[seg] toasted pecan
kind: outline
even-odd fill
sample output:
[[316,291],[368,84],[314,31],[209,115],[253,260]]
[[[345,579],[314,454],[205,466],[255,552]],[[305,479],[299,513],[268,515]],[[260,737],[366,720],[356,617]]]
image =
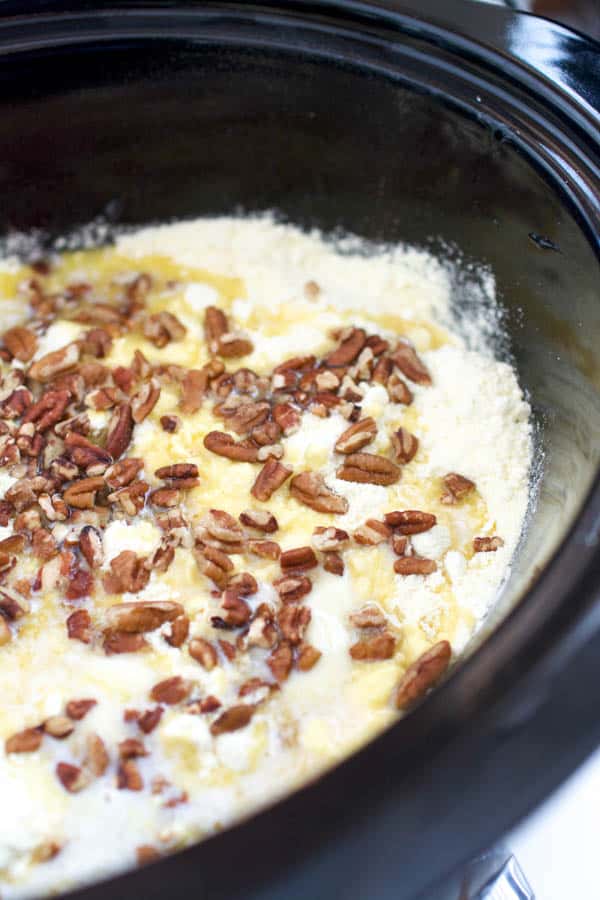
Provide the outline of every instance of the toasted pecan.
[[337,471],[337,477],[342,480],[361,483],[368,483],[387,486],[395,483],[401,478],[401,469],[388,459],[374,454],[366,453],[355,453],[347,456],[343,464]]
[[232,436],[224,432],[215,431],[211,431],[204,438],[203,443],[206,449],[218,455],[235,461],[252,462],[257,462],[259,459],[258,452],[259,448],[247,440],[236,442]]
[[354,361],[364,347],[366,340],[366,335],[363,329],[357,328],[353,328],[342,334],[339,346],[326,357],[326,363],[330,366],[345,366]]
[[367,417],[358,421],[347,428],[337,440],[335,444],[335,450],[339,453],[347,454],[354,453],[371,442],[375,437],[377,433],[377,427],[375,421],[371,417]]
[[2,337],[5,346],[13,357],[24,363],[29,362],[36,352],[37,346],[37,338],[34,332],[23,326],[16,326],[7,330]]
[[391,357],[396,365],[405,376],[414,382],[423,385],[431,386],[432,380],[430,374],[426,367],[414,349],[410,344],[400,341],[392,353]]
[[395,637],[390,632],[382,632],[366,638],[362,639],[350,647],[350,655],[354,660],[361,661],[377,661],[391,658],[394,654],[396,643]]
[[412,460],[418,451],[419,443],[418,439],[405,428],[400,428],[391,435],[392,448],[396,461],[401,464],[407,464]]
[[473,546],[474,552],[494,552],[504,545],[504,540],[498,536],[485,536],[483,537],[475,537],[473,540]]
[[445,491],[440,498],[442,503],[449,505],[455,504],[462,500],[473,492],[475,488],[475,483],[469,479],[457,473],[449,473],[444,477],[443,482],[445,487]]
[[258,475],[251,489],[251,494],[258,500],[265,503],[280,486],[289,478],[292,473],[292,469],[282,464],[275,459],[271,457],[265,463]]
[[317,558],[312,548],[308,546],[294,548],[281,553],[280,560],[281,570],[285,573],[293,571],[305,571],[314,567],[318,564]]
[[167,622],[172,622],[184,614],[183,606],[175,601],[148,601],[135,602],[115,604],[106,611],[105,619],[106,627],[111,630],[136,634],[146,633],[154,630]]
[[392,531],[385,523],[374,519],[369,519],[353,532],[353,537],[356,543],[365,546],[373,546],[387,541],[391,537]]
[[441,679],[449,665],[451,657],[451,644],[444,639],[436,644],[424,653],[413,663],[409,667],[401,679],[395,691],[394,701],[397,709],[405,709],[418,700]]
[[404,510],[400,511],[396,510],[385,514],[384,518],[387,525],[391,528],[403,535],[411,535],[426,532],[436,525],[437,520],[435,515],[418,510]]
[[249,724],[256,709],[255,705],[245,704],[240,704],[227,709],[211,724],[210,729],[212,735],[215,736],[239,730]]
[[399,574],[404,575],[427,575],[431,574],[437,570],[437,563],[433,560],[412,556],[402,556],[395,561],[394,566],[394,571]]
[[307,506],[319,512],[335,514],[345,514],[348,510],[348,503],[347,499],[337,494],[327,486],[323,477],[319,472],[305,471],[294,477],[290,484],[290,494],[297,500]]
[[128,402],[117,407],[109,423],[106,444],[106,449],[115,460],[119,458],[125,451],[129,445],[132,437],[134,424],[131,405]]

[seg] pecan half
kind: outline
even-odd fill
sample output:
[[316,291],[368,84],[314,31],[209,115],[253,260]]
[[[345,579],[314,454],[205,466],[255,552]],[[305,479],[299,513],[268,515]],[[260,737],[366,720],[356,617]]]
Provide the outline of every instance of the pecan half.
[[426,532],[436,525],[437,520],[435,515],[417,510],[405,510],[401,511],[393,511],[385,514],[384,518],[387,525],[402,535],[411,535]]
[[158,468],[155,472],[156,477],[166,482],[168,486],[178,489],[187,489],[192,488],[198,485],[198,468],[196,464],[192,463],[177,463]]
[[264,423],[268,418],[270,411],[270,407],[268,403],[264,402],[254,402],[243,398],[235,397],[236,405],[230,406],[220,405],[219,411],[227,421],[229,427],[239,435],[246,435],[254,429]]
[[131,404],[125,403],[116,409],[109,423],[106,444],[106,450],[114,459],[118,459],[125,451],[130,444],[133,432],[133,427],[134,423],[132,413]]
[[293,652],[291,644],[286,640],[282,640],[276,648],[271,653],[266,661],[276,681],[280,683],[286,680],[290,674],[293,663]]
[[437,570],[437,565],[435,561],[428,559],[412,556],[402,556],[394,562],[394,571],[399,574],[404,575],[427,575],[431,574]]
[[457,473],[449,473],[444,477],[443,482],[446,489],[440,498],[442,503],[449,505],[455,504],[463,499],[473,492],[475,488],[475,483],[469,479]]
[[274,579],[273,584],[280,598],[283,603],[295,603],[312,591],[312,583],[308,576],[300,574],[286,574]]
[[312,548],[308,546],[288,550],[282,553],[280,557],[280,565],[283,573],[287,573],[294,571],[305,571],[318,565],[318,560]]
[[35,432],[43,433],[62,419],[70,399],[70,393],[66,390],[51,390],[46,393],[35,403],[29,406],[22,419],[22,423],[19,433],[19,437],[26,436],[23,426],[33,422]]
[[347,365],[352,362],[358,357],[366,342],[366,335],[363,329],[353,328],[342,334],[339,346],[327,356],[325,360],[328,365],[334,367]]
[[281,403],[274,406],[272,412],[273,418],[275,422],[281,429],[285,436],[289,436],[294,433],[300,428],[301,420],[301,416],[298,410],[289,403]]
[[31,365],[28,371],[28,377],[36,381],[46,382],[67,371],[75,367],[79,361],[80,357],[80,346],[76,343],[71,343],[64,347],[49,353],[39,359]]
[[449,665],[451,657],[451,646],[449,642],[444,640],[436,644],[418,658],[407,670],[401,679],[395,691],[395,704],[397,709],[405,709],[419,699],[432,687],[439,681],[446,671]]
[[493,536],[491,537],[475,537],[473,540],[473,546],[474,552],[494,552],[504,545],[504,540],[498,536]]
[[167,622],[172,622],[184,614],[183,606],[175,601],[141,601],[129,603],[122,603],[114,605],[107,610],[105,619],[107,628],[115,631],[138,634],[152,631]]
[[414,382],[423,385],[432,385],[432,380],[430,374],[422,361],[412,346],[407,343],[400,342],[396,347],[391,356],[395,364],[405,376]]
[[350,655],[354,660],[361,661],[377,661],[391,658],[394,654],[396,643],[395,637],[390,632],[384,632],[361,640],[350,647]]
[[375,422],[370,416],[353,424],[345,430],[335,443],[335,450],[339,453],[347,454],[354,453],[371,442],[375,437],[377,433],[377,428]]
[[146,496],[149,489],[148,483],[144,481],[136,481],[117,491],[110,493],[107,497],[108,502],[120,506],[124,513],[129,516],[134,516],[142,510],[145,504]]
[[229,553],[238,552],[242,549],[245,537],[243,530],[234,517],[222,510],[210,509],[200,522],[200,527],[196,529],[196,536],[210,544],[205,532],[218,543],[219,548]]
[[236,442],[232,436],[224,432],[212,431],[205,436],[203,443],[206,449],[218,455],[235,461],[252,462],[258,462],[258,447],[247,441]]
[[275,459],[270,457],[266,462],[257,477],[251,489],[251,494],[257,499],[262,502],[266,502],[279,487],[289,478],[292,473],[292,469],[282,464]]
[[188,646],[188,651],[191,657],[203,666],[207,671],[211,671],[218,663],[218,655],[216,650],[210,642],[200,637],[197,637],[190,640]]
[[30,361],[37,349],[37,338],[34,332],[22,326],[16,326],[6,331],[3,336],[3,341],[5,346],[9,351],[13,357],[24,363]]
[[218,736],[225,733],[236,731],[248,725],[252,718],[256,709],[255,705],[243,704],[239,704],[226,710],[211,724],[210,729],[212,736]]
[[6,754],[27,753],[33,752],[40,748],[43,736],[43,731],[39,728],[27,728],[9,737],[5,742],[5,750]]
[[366,546],[373,546],[384,542],[388,540],[392,533],[391,529],[383,522],[373,519],[369,519],[364,524],[354,531],[353,536],[356,543]]
[[401,478],[401,469],[391,461],[383,457],[368,453],[355,453],[347,456],[345,462],[337,471],[337,477],[346,481],[362,483],[368,483],[387,486],[395,483]]
[[26,540],[25,536],[21,534],[14,534],[0,541],[0,554],[7,554],[12,555],[21,553],[25,546]]
[[294,477],[290,484],[290,494],[297,500],[307,506],[319,512],[335,514],[345,514],[348,510],[348,503],[347,499],[337,494],[326,485],[323,476],[316,472],[310,471],[305,471]]
[[167,705],[174,705],[181,702],[190,695],[192,688],[192,682],[184,679],[180,676],[175,676],[157,683],[152,689],[150,693],[151,699],[159,703],[163,703]]
[[234,570],[234,565],[227,554],[215,547],[205,545],[195,548],[194,555],[197,565],[200,571],[222,589],[226,587],[230,574]]
[[396,461],[401,464],[407,464],[413,459],[417,452],[419,444],[418,439],[406,429],[401,428],[392,434],[391,438],[392,448]]

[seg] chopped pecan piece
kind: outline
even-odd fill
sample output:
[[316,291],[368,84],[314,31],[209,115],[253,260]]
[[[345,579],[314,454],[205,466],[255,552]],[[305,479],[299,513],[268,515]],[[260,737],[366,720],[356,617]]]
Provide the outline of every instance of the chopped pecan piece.
[[322,653],[312,645],[304,643],[299,647],[296,662],[296,667],[301,671],[305,672],[310,670],[314,667],[321,657]]
[[63,762],[59,762],[56,767],[56,772],[58,779],[66,790],[71,793],[77,793],[86,787],[90,783],[91,775],[78,766]]
[[335,551],[339,551],[347,546],[349,542],[349,534],[344,530],[336,528],[332,526],[327,527],[319,526],[315,528],[312,537],[312,542],[315,547],[322,552]]
[[104,474],[105,481],[110,488],[115,489],[121,488],[131,483],[136,477],[143,467],[143,460],[131,457],[127,457],[115,463],[108,468]]
[[439,642],[424,653],[409,667],[401,679],[395,691],[395,704],[397,709],[405,709],[419,699],[432,687],[439,681],[448,668],[451,657],[451,647],[448,641]]
[[36,352],[37,346],[37,338],[34,332],[25,327],[17,326],[6,331],[3,336],[3,341],[5,346],[9,351],[12,356],[22,362],[29,362]]
[[316,472],[306,471],[294,477],[290,485],[290,494],[297,500],[307,506],[319,512],[335,514],[345,514],[348,510],[348,503],[347,499],[337,494],[326,485],[323,476]]
[[119,505],[124,513],[129,516],[134,516],[144,508],[146,498],[149,488],[148,483],[140,480],[132,483],[118,490],[108,494],[107,499],[109,503]]
[[114,605],[107,610],[105,619],[107,627],[111,630],[136,634],[146,633],[154,630],[167,622],[172,622],[184,614],[183,606],[175,601],[138,601],[140,602],[122,603]]
[[287,640],[282,640],[276,648],[271,653],[267,659],[267,664],[277,682],[281,683],[287,679],[291,671],[293,663],[293,652],[291,644]]
[[136,762],[132,759],[125,759],[120,762],[117,773],[117,789],[122,790],[141,791],[143,788],[143,780]]
[[86,644],[91,643],[92,637],[91,617],[87,610],[82,609],[71,613],[67,619],[67,630],[68,638],[74,640],[78,640]]
[[210,538],[217,542],[218,547],[229,553],[239,552],[242,550],[245,536],[243,530],[234,517],[222,510],[210,509],[201,522],[195,533],[202,542],[211,543]]
[[337,576],[341,576],[344,574],[345,566],[343,559],[339,553],[335,551],[328,551],[324,553],[323,560],[323,568],[328,572]]
[[132,417],[134,422],[137,423],[144,421],[154,408],[160,396],[161,388],[160,384],[156,378],[152,378],[142,386],[138,392],[133,397],[131,403]]
[[71,700],[66,705],[66,713],[69,718],[76,721],[83,719],[92,708],[97,705],[97,700],[90,698],[83,698],[81,699]]
[[272,412],[273,418],[275,422],[281,429],[285,436],[289,436],[299,430],[301,422],[301,416],[297,409],[288,403],[281,403],[274,406]]
[[181,497],[180,492],[174,488],[160,488],[150,492],[148,499],[149,503],[154,507],[166,509],[178,507]]
[[171,622],[170,633],[165,635],[165,638],[168,644],[176,648],[181,647],[187,638],[188,637],[190,624],[189,619],[186,615],[180,615]]
[[288,573],[292,571],[305,571],[315,567],[319,563],[312,547],[306,546],[288,550],[282,553],[280,557],[280,565],[283,572]]
[[234,588],[227,588],[224,593],[222,603],[222,607],[224,611],[223,620],[229,627],[235,628],[240,627],[248,622],[251,615],[251,611],[249,605],[242,598]]
[[404,380],[400,376],[393,372],[387,380],[386,387],[390,398],[393,402],[405,405],[410,405],[413,399],[413,395]]
[[279,545],[277,542],[266,540],[258,540],[250,539],[247,544],[247,548],[250,553],[265,559],[276,560],[281,556],[281,550]]
[[354,540],[360,545],[373,546],[385,542],[390,538],[392,531],[385,523],[374,519],[369,519],[353,533]]
[[274,533],[278,528],[278,524],[277,520],[273,514],[267,510],[255,510],[249,509],[243,511],[239,517],[240,522],[247,527],[251,528],[264,533]]
[[325,360],[328,365],[335,367],[347,365],[351,363],[358,357],[366,342],[366,335],[364,329],[352,328],[342,334],[339,346],[327,356]]
[[473,540],[473,546],[474,552],[494,552],[504,545],[504,540],[498,536],[493,536],[491,537],[475,537]]
[[253,352],[254,347],[251,341],[243,335],[237,332],[227,332],[220,337],[218,343],[218,354],[223,357],[228,358],[237,358],[245,356]]
[[0,646],[3,646],[9,643],[12,639],[12,633],[10,628],[4,617],[0,616]]
[[136,846],[136,861],[139,866],[144,866],[159,860],[162,857],[160,853],[154,846],[147,844]]
[[188,649],[190,656],[204,667],[207,671],[211,671],[218,663],[218,657],[217,652],[213,645],[208,641],[197,636],[189,641]]
[[255,705],[243,704],[239,704],[226,710],[211,724],[210,729],[212,736],[218,736],[225,733],[236,731],[248,725],[252,718],[256,709]]
[[18,591],[11,587],[4,585],[0,587],[0,611],[8,620],[13,621],[20,619],[29,611],[30,607],[26,598]]
[[337,471],[337,477],[346,481],[362,483],[368,483],[387,486],[395,483],[401,478],[401,469],[391,461],[383,457],[368,453],[355,453],[347,456],[345,462]]
[[18,554],[22,552],[25,546],[26,540],[25,536],[21,534],[14,534],[0,541],[0,554],[10,554],[8,555]]
[[96,777],[102,776],[107,770],[109,763],[109,756],[103,741],[96,733],[89,733],[86,740],[87,750],[85,762],[85,768]]
[[350,654],[353,659],[359,661],[377,661],[391,658],[394,654],[396,644],[396,640],[394,636],[388,632],[384,632],[361,640],[354,644],[350,649]]
[[159,348],[166,346],[169,342],[182,340],[185,337],[187,330],[177,317],[167,311],[161,311],[150,316],[144,320],[142,329],[144,336]]
[[355,612],[351,613],[349,617],[351,622],[355,627],[360,629],[369,628],[380,628],[385,627],[387,623],[387,619],[378,607],[374,605],[368,605]]
[[177,416],[173,415],[163,415],[160,419],[161,426],[165,432],[170,433],[174,433],[178,431],[181,424],[180,420]]
[[269,458],[258,475],[251,489],[251,494],[257,499],[262,502],[266,502],[279,487],[289,478],[292,473],[292,469],[285,466],[273,458]]
[[404,510],[402,511],[393,511],[385,514],[384,518],[387,525],[391,528],[403,535],[411,535],[426,532],[436,525],[436,516],[432,514],[417,510]]
[[258,462],[258,448],[250,442],[246,440],[237,443],[232,436],[224,432],[212,431],[206,435],[203,442],[206,449],[218,455],[235,461],[252,462]]
[[63,493],[63,499],[68,505],[78,509],[91,509],[95,506],[97,492],[103,488],[105,483],[101,476],[95,476],[82,479],[72,483]]
[[401,464],[407,464],[413,459],[417,452],[419,444],[418,439],[404,428],[400,428],[391,435],[392,448],[397,462]]
[[392,548],[394,553],[399,556],[409,555],[410,551],[409,539],[407,536],[396,533],[392,534]]
[[150,693],[151,699],[158,703],[162,703],[168,705],[175,705],[188,697],[192,689],[192,683],[184,679],[180,676],[175,676],[157,683],[152,689]]
[[274,617],[273,612],[267,604],[261,604],[257,610],[246,635],[242,647],[258,646],[267,649],[273,648],[277,641],[278,637],[278,633],[274,623]]
[[39,359],[31,365],[28,371],[28,377],[36,381],[46,382],[67,371],[75,367],[79,361],[80,357],[80,346],[76,343],[71,343],[64,347],[55,351],[49,353]]
[[94,591],[94,583],[93,578],[90,572],[80,567],[75,567],[70,573],[67,587],[65,591],[65,598],[68,600],[76,600],[89,595]]
[[84,469],[87,475],[92,476],[102,475],[112,462],[112,458],[108,452],[90,441],[82,435],[75,432],[68,432],[65,437],[64,444],[68,455],[71,461],[80,468]]
[[335,450],[339,453],[347,454],[354,453],[371,442],[375,437],[377,433],[377,428],[375,422],[370,416],[353,424],[343,432],[336,442],[335,446]]
[[412,346],[404,342],[400,342],[396,347],[391,356],[395,364],[406,377],[416,383],[429,386],[432,382],[430,374],[425,366]]
[[443,482],[446,489],[440,498],[442,503],[449,505],[457,503],[474,491],[475,487],[475,483],[469,479],[457,473],[449,473],[444,477]]
[[187,371],[181,384],[182,394],[180,405],[182,412],[186,414],[192,414],[198,411],[201,407],[202,403],[207,387],[207,378],[205,373],[201,370],[196,370],[192,369]]
[[314,300],[320,295],[321,289],[317,282],[313,280],[310,280],[305,283],[304,288],[304,293],[307,299]]
[[394,571],[399,574],[404,575],[429,575],[436,571],[437,565],[434,560],[426,559],[413,556],[402,556],[394,562]]
[[131,405],[127,403],[118,406],[109,423],[105,450],[116,460],[125,452],[131,441],[134,423],[132,413]]
[[163,707],[158,706],[144,712],[138,719],[138,726],[143,733],[147,734],[152,732],[158,726],[163,714]]
[[91,569],[98,568],[102,565],[104,556],[102,539],[98,530],[90,525],[85,525],[82,529],[79,535],[79,545],[81,552]]
[[9,737],[5,743],[5,752],[8,754],[19,753],[28,753],[36,751],[40,747],[43,736],[43,732],[41,728],[28,728]]
[[254,402],[245,398],[236,397],[215,408],[215,412],[222,415],[227,421],[229,427],[239,435],[246,435],[266,421],[270,412],[270,405],[265,402]]
[[312,590],[312,583],[308,576],[300,574],[285,574],[274,580],[273,584],[280,598],[283,603],[296,603],[305,596]]
[[62,419],[70,399],[70,391],[62,390],[51,390],[46,393],[35,403],[29,406],[23,417],[19,435],[26,436],[24,426],[32,422],[35,432],[43,433]]
[[105,590],[109,593],[123,593],[127,592],[136,593],[143,589],[148,583],[150,573],[144,564],[144,560],[137,557],[134,551],[124,550],[110,561],[111,571],[104,576],[103,582]]
[[300,644],[303,640],[307,629],[311,620],[311,611],[308,607],[295,604],[290,604],[282,608],[278,613],[277,622],[284,638],[293,646]]

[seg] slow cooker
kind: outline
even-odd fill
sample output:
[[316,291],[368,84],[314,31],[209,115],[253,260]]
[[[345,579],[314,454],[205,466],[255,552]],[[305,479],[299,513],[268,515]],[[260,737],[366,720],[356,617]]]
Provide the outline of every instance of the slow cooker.
[[460,259],[463,267],[482,262],[493,270],[511,343],[509,351],[532,404],[536,425],[536,484],[530,520],[501,601],[473,649],[441,687],[386,733],[306,788],[219,835],[149,867],[70,895],[87,900],[110,897],[229,898],[406,898],[431,896],[432,884],[494,841],[552,791],[600,742],[600,479],[600,217],[599,171],[600,47],[553,23],[464,0],[233,2],[199,3],[30,3],[26,16],[10,1],[0,7],[0,178],[2,234],[33,230],[48,242],[92,220],[122,227],[206,214],[268,210],[305,227],[348,230],[375,241],[406,241]]

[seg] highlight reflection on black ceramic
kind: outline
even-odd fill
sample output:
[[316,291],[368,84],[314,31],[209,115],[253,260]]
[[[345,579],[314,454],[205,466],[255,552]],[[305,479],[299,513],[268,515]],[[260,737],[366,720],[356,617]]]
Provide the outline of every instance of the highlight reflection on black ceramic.
[[[96,12],[91,4],[36,4],[52,14],[0,20],[0,229],[42,227],[58,234],[103,213],[126,225],[183,216],[275,207],[298,224],[353,230],[368,238],[425,243],[434,235],[456,244],[465,256],[491,264],[505,305],[516,363],[542,429],[545,471],[534,528],[523,545],[507,594],[516,597],[532,582],[526,598],[445,685],[403,721],[320,781],[252,820],[148,869],[85,892],[85,897],[254,898],[408,898],[494,840],[549,792],[600,740],[595,687],[598,683],[600,497],[597,479],[600,447],[599,284],[600,209],[597,169],[598,48],[557,26],[542,22],[536,31],[507,10],[452,0],[368,4],[335,2],[148,4]],[[74,6],[84,12],[56,14]]]

